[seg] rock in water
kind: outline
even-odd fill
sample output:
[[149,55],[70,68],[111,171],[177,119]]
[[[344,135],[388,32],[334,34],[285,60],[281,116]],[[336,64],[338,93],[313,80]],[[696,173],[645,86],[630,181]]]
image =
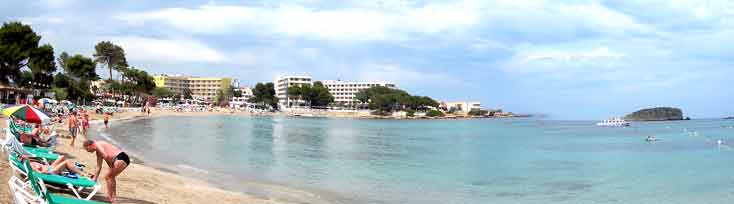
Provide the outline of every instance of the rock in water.
[[677,120],[683,120],[683,115],[681,109],[677,108],[667,107],[658,107],[654,108],[650,108],[639,110],[633,113],[627,115],[624,119],[634,121],[654,121]]

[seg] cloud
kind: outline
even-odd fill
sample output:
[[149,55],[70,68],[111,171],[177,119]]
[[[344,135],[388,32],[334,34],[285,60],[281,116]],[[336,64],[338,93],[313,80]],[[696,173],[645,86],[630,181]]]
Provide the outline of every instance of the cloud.
[[[440,34],[449,37],[455,34],[475,33],[479,27],[501,33],[508,31],[512,33],[520,32],[533,38],[537,38],[547,34],[558,35],[573,35],[580,32],[587,32],[620,35],[630,33],[654,33],[655,29],[637,21],[629,15],[609,8],[599,3],[552,3],[544,1],[493,1],[489,2],[465,0],[466,1],[432,2],[421,4],[398,1],[345,3],[346,6],[327,6],[317,3],[285,3],[272,6],[262,5],[221,5],[209,4],[188,8],[183,7],[165,8],[141,12],[118,13],[114,18],[139,26],[151,24],[169,26],[184,32],[200,34],[257,33],[262,36],[299,37],[346,41],[403,40],[412,40],[422,36]],[[557,33],[550,33],[551,29]]]
[[58,9],[69,6],[75,2],[75,0],[43,0],[39,2],[39,5],[45,6],[51,9]]
[[111,37],[113,43],[121,45],[132,60],[138,60],[150,62],[161,62],[170,61],[176,63],[198,62],[209,63],[220,63],[226,60],[225,55],[201,42],[195,40],[182,38],[174,39],[162,39],[138,37]]
[[534,51],[530,53],[521,53],[524,62],[540,61],[545,60],[559,61],[570,62],[585,62],[607,60],[620,60],[625,55],[617,52],[611,51],[606,47],[599,47],[591,50],[576,50],[572,51],[562,50],[554,50]]
[[400,88],[400,84],[413,86],[420,85],[434,85],[438,84],[447,85],[454,85],[461,84],[461,81],[455,78],[441,72],[419,71],[399,66],[401,65],[389,64],[364,64],[359,70],[357,76],[359,80],[376,81],[386,81],[396,83]]
[[61,24],[65,22],[63,18],[54,16],[40,16],[42,17],[37,17],[23,18],[19,21],[32,25],[37,24],[42,24],[46,25],[53,24]]
[[663,29],[672,32],[682,32],[708,30],[719,28],[728,24],[728,19],[734,16],[734,2],[727,0],[708,0],[704,1],[690,0],[666,1],[668,0],[653,0],[651,1],[611,1],[605,2],[605,4],[635,18],[659,29]]
[[[479,98],[483,103],[524,104],[513,108],[534,110],[535,106],[555,106],[559,112],[574,110],[568,104],[582,105],[590,101],[602,107],[626,100],[637,105],[669,98],[685,102],[695,89],[713,90],[727,83],[734,71],[731,67],[733,48],[724,45],[733,43],[734,25],[729,20],[734,12],[734,3],[724,0],[577,1],[517,0],[480,1],[468,0],[434,2],[393,0],[367,1],[336,1],[300,0],[274,3],[268,2],[190,4],[185,1],[172,5],[113,2],[80,4],[73,0],[48,0],[55,2],[7,3],[12,5],[0,8],[2,19],[32,23],[44,42],[52,43],[58,52],[64,51],[91,56],[95,42],[109,39],[125,47],[131,65],[152,69],[154,73],[174,72],[201,75],[228,75],[241,78],[244,83],[271,80],[274,75],[286,73],[308,73],[319,79],[372,80],[393,81],[406,90],[439,98]],[[731,100],[731,93],[719,93],[719,100]],[[659,90],[684,90],[670,93]],[[530,103],[536,98],[545,99],[536,103]],[[636,99],[644,96],[646,101]]]
[[263,32],[262,36],[275,34],[290,37],[304,37],[320,39],[345,40],[377,40],[399,38],[402,33],[430,34],[459,31],[478,22],[478,13],[469,2],[457,2],[455,3],[432,3],[416,8],[403,8],[399,5],[389,9],[357,8],[319,9],[296,4],[282,4],[274,7],[258,6],[231,6],[205,5],[193,8],[167,8],[143,12],[119,14],[116,18],[127,22],[133,25],[143,25],[149,23],[161,23],[189,33],[216,34],[239,32]]
[[526,48],[515,53],[515,55],[500,65],[501,69],[509,73],[516,74],[526,74],[541,75],[535,77],[555,77],[562,78],[575,77],[570,75],[593,71],[600,72],[611,69],[618,63],[624,59],[626,54],[611,50],[607,47],[579,48],[570,48],[562,49],[551,47],[542,47],[540,48]]

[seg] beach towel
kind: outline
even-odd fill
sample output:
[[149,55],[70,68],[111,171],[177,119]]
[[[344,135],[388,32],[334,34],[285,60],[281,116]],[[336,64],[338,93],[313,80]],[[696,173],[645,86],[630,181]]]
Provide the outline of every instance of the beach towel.
[[16,139],[15,134],[14,134],[9,130],[11,129],[6,129],[6,140],[4,146],[3,144],[3,148],[21,155],[32,155],[32,153],[25,149],[22,144]]

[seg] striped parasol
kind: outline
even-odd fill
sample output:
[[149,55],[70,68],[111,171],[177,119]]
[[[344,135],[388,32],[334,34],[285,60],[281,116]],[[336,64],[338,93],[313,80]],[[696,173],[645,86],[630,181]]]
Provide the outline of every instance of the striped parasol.
[[46,123],[50,121],[50,118],[46,114],[39,110],[31,106],[26,104],[27,105],[21,105],[7,108],[2,111],[5,116],[12,117],[23,120],[30,123]]

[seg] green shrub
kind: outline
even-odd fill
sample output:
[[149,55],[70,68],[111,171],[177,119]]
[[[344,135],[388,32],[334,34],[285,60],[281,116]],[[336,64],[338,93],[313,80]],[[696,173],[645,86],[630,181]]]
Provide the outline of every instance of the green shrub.
[[406,111],[407,113],[406,115],[409,117],[413,117],[415,116],[415,112],[417,111],[410,109],[412,110],[408,110]]
[[444,113],[440,111],[436,110],[431,110],[426,113],[426,116],[431,117],[439,117],[444,116]]
[[487,110],[481,110],[473,109],[475,110],[471,110],[468,114],[474,116],[481,116],[489,114]]

